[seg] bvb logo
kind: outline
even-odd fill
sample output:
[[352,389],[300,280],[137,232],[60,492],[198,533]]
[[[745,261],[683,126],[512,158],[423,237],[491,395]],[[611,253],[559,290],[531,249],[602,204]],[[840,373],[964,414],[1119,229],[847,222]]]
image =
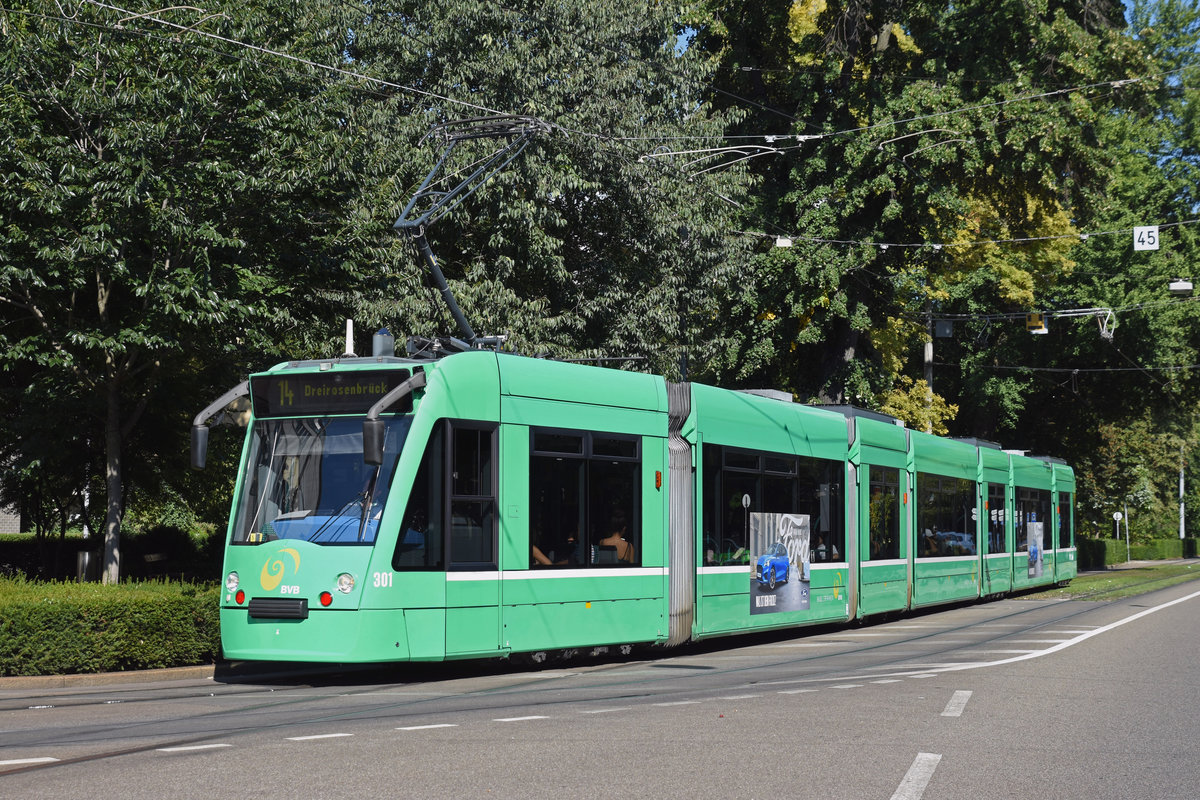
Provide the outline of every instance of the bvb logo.
[[278,587],[282,581],[287,571],[287,565],[281,555],[289,554],[293,563],[292,572],[298,572],[300,561],[300,554],[293,548],[282,548],[274,557],[270,557],[264,564],[260,576],[260,583],[264,590],[271,591]]

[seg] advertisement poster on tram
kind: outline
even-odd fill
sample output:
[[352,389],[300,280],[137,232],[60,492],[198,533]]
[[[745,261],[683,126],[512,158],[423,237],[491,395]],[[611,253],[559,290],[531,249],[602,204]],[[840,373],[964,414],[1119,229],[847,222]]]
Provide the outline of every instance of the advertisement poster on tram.
[[811,522],[808,514],[776,514],[755,512],[749,516],[749,541],[752,558],[751,564],[750,589],[751,614],[804,610],[809,609]]
[[1027,577],[1032,578],[1041,577],[1043,573],[1043,555],[1041,551],[1043,540],[1043,522],[1036,521],[1036,514],[1031,514],[1030,520],[1026,526],[1027,537],[1028,567]]

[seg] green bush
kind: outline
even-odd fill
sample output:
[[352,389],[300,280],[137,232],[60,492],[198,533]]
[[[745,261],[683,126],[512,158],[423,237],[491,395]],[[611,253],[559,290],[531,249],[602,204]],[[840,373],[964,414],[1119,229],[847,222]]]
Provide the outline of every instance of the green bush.
[[1128,556],[1124,538],[1106,538],[1104,539],[1079,539],[1078,546],[1080,569],[1100,569],[1107,565],[1123,563],[1129,560],[1162,560],[1196,556],[1196,539],[1165,538],[1139,542],[1131,542],[1128,549]]
[[219,656],[219,587],[157,581],[111,585],[41,582],[13,578],[0,580],[0,675],[39,675],[133,670],[211,663]]
[[1101,539],[1079,538],[1077,542],[1077,548],[1078,568],[1084,570],[1096,570],[1103,569],[1107,563],[1107,555],[1106,540]]

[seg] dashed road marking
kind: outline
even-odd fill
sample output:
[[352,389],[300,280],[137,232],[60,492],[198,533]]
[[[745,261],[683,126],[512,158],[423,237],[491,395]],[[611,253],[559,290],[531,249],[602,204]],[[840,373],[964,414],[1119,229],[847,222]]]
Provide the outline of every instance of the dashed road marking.
[[350,733],[331,733],[327,734],[322,734],[291,737],[285,737],[289,741],[294,741],[298,742],[303,741],[311,741],[316,740],[337,738],[350,737],[354,735]]
[[0,767],[11,766],[19,766],[37,764],[41,764],[57,762],[59,759],[51,757],[34,757],[21,759],[5,760],[0,761]]
[[887,637],[893,634],[886,632],[872,632],[850,631],[852,632],[847,632],[832,634],[837,638],[859,638],[882,637]]
[[193,745],[158,748],[156,752],[171,753],[208,750],[232,747],[232,744],[224,743],[215,743],[213,744]]
[[496,722],[515,722],[535,720],[545,719],[549,718],[546,716],[532,715],[530,716],[526,716],[507,718],[499,718],[492,720]]
[[412,726],[396,728],[396,730],[405,731],[416,731],[458,727],[457,724],[447,723],[441,723],[439,724],[429,724],[416,726]]
[[964,690],[955,691],[941,714],[944,717],[957,717],[961,716],[968,700],[972,695],[972,691]]
[[892,796],[890,800],[920,800],[932,777],[934,772],[942,757],[941,754],[919,753],[902,780],[898,788]]

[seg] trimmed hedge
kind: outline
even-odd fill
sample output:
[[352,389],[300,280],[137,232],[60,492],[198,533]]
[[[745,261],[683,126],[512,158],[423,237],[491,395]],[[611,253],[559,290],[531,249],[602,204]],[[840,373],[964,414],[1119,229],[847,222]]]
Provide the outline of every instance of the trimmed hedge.
[[157,582],[126,583],[114,585],[40,582],[17,579],[0,579],[0,676],[109,672],[214,663],[220,652],[219,621],[219,587],[179,583]]
[[[1080,569],[1102,569],[1108,565],[1127,562],[1127,552],[1124,538],[1088,539],[1081,538],[1076,542]],[[1141,543],[1131,542],[1128,551],[1128,560],[1159,560],[1195,557],[1197,553],[1197,539],[1187,539],[1169,538],[1167,539],[1156,539]]]

